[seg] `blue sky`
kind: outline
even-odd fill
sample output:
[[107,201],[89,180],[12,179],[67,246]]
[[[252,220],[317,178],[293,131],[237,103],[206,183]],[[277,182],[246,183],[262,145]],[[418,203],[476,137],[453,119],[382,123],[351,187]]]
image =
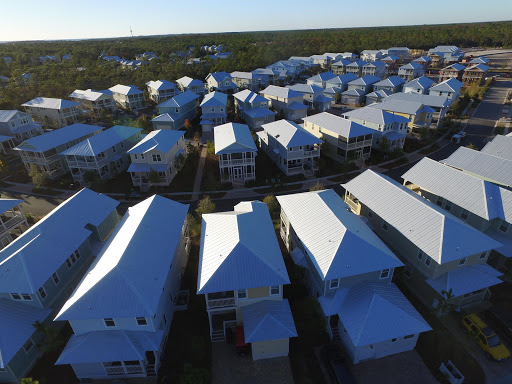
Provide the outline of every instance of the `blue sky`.
[[134,35],[144,35],[269,30],[356,27],[391,25],[434,24],[504,20],[512,18],[512,0],[431,0],[427,2],[410,2],[402,0],[340,0],[336,1],[300,0],[262,0],[255,2],[244,0],[240,1],[224,0],[156,0],[89,0],[82,2],[55,0],[38,0],[12,1],[3,0],[0,8],[3,15],[0,27],[0,41],[94,38],[128,36],[131,25]]

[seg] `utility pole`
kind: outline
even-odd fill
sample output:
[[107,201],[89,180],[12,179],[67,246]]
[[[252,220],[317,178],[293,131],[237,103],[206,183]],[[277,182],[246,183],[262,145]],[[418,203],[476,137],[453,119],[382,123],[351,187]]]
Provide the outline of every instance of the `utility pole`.
[[132,39],[133,37],[133,32],[131,26],[130,27],[130,31]]

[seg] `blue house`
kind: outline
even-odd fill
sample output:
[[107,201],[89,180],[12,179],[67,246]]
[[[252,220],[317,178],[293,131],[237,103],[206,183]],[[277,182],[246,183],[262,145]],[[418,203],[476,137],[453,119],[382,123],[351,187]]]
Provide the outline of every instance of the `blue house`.
[[160,115],[151,120],[152,121],[154,130],[164,129],[177,130],[184,126],[185,120],[192,120],[197,114],[199,102],[199,95],[191,91],[187,90],[186,91],[173,97],[173,98],[167,100],[157,106]]
[[37,320],[45,326],[52,325],[53,316],[68,296],[87,266],[91,257],[96,255],[101,242],[105,241],[119,220],[116,208],[119,202],[111,198],[86,189],[82,189],[33,226],[0,252],[0,383],[19,383],[43,352],[38,345],[45,335],[31,325]]
[[269,110],[270,101],[262,96],[249,90],[243,90],[233,95],[235,103],[235,107],[243,120],[245,121],[252,130],[259,130],[263,124],[275,121],[275,112]]
[[74,332],[57,361],[57,365],[70,364],[79,379],[121,378],[156,376],[160,363],[160,359],[167,340],[180,288],[181,278],[187,262],[189,246],[186,218],[189,206],[155,195],[129,209],[88,271],[56,317],[56,321],[68,320]]
[[376,83],[374,83],[373,87],[373,91],[379,91],[384,90],[389,92],[392,93],[400,92],[404,83],[406,82],[405,80],[397,76],[392,76],[388,78],[387,78]]

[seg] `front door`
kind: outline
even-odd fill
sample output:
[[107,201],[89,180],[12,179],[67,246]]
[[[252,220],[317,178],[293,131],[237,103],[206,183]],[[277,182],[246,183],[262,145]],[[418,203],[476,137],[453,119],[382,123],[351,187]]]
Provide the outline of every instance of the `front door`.
[[242,168],[243,167],[234,167],[233,170],[233,179],[241,179],[243,177]]

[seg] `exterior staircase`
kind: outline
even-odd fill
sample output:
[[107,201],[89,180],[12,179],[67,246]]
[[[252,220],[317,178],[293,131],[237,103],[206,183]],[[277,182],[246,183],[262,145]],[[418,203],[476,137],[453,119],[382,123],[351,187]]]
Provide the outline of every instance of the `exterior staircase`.
[[155,367],[155,365],[153,364],[148,364],[146,368],[146,372],[147,376],[156,376]]
[[221,342],[225,341],[224,330],[214,330],[213,332],[212,330],[211,341],[214,342]]
[[338,327],[333,327],[331,328],[332,336],[332,342],[341,342],[341,340]]

